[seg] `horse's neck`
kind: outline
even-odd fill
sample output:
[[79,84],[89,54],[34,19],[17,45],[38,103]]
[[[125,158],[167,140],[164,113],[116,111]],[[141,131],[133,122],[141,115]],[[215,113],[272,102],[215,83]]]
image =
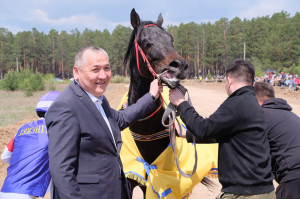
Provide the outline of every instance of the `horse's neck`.
[[[164,129],[164,128],[161,123],[162,116],[164,112],[165,111],[161,108],[158,112],[148,119],[144,121],[139,121],[134,124],[130,126],[130,130],[136,133],[144,135],[148,135],[159,132],[160,131]],[[130,90],[128,98],[128,105],[130,105],[136,103],[139,98],[140,98],[148,92],[149,92],[150,85],[150,81],[147,87],[145,83],[145,86],[141,88],[140,84],[131,83],[129,88]],[[160,104],[160,100],[155,100],[158,108]],[[148,117],[151,113],[149,113],[149,114],[144,117]]]
[[[143,80],[139,80],[135,81],[132,81],[130,84],[129,88],[128,105],[134,104],[135,103],[143,96],[148,92],[149,92],[151,82]],[[144,86],[141,86],[142,85]]]

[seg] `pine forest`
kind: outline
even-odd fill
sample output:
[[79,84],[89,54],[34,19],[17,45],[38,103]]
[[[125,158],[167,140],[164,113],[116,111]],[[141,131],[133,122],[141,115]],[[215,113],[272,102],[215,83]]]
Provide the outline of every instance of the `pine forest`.
[[[298,12],[293,16],[284,11],[271,16],[257,17],[250,20],[236,17],[229,21],[227,18],[223,18],[213,23],[182,23],[178,26],[172,25],[164,27],[174,38],[174,46],[178,53],[188,61],[189,65],[188,79],[201,76],[205,77],[208,72],[213,75],[224,74],[225,68],[232,59],[239,58],[243,59],[244,55],[244,41],[246,48],[246,59],[250,61],[256,67],[256,75],[261,76],[265,70],[271,68],[279,71],[297,71],[300,65],[300,13]],[[114,75],[129,76],[128,66],[123,66],[123,61],[124,57],[132,30],[131,28],[118,25],[111,33],[107,30],[93,30],[85,29],[82,33],[76,29],[69,32],[65,31],[60,32],[53,29],[48,33],[40,32],[35,28],[30,31],[19,32],[15,34],[4,28],[0,28],[0,78],[2,79],[7,72],[11,70],[17,70],[17,61],[19,70],[26,68],[45,74],[53,73],[55,77],[62,78],[71,78],[74,61],[74,55],[81,47],[91,45],[100,47],[107,51],[110,59],[111,68]]]

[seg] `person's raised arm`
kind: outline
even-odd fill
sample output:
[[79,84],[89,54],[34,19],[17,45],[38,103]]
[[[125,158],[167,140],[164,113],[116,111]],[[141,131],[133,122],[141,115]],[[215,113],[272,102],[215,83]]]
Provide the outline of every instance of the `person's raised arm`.
[[186,101],[184,97],[180,91],[176,89],[171,89],[169,96],[170,101],[173,105],[177,106],[177,111],[180,115],[180,117],[185,124],[188,130],[186,133],[186,137],[189,138],[189,133],[195,135],[197,140],[209,140],[220,137],[225,136],[226,133],[230,133],[231,131],[232,124],[236,119],[234,115],[228,107],[221,105],[210,117],[205,119],[197,113],[193,106],[192,106]]
[[[148,115],[152,112],[156,110],[158,107],[155,101],[159,96],[159,95],[163,90],[162,86],[156,78],[155,80],[153,80],[150,86],[149,93],[147,93],[142,97],[134,104],[128,106],[125,110],[117,111],[111,108],[111,112],[114,119],[117,121],[120,128],[122,130],[126,128],[130,125],[134,123],[138,120]],[[153,96],[155,99],[151,98]]]

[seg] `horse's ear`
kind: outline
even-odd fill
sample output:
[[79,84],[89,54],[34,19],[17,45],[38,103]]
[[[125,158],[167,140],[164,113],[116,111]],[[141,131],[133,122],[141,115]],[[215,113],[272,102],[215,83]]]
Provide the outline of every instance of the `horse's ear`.
[[139,16],[136,12],[134,8],[133,8],[131,12],[131,24],[134,29],[138,29],[138,28],[140,24],[140,20]]
[[162,26],[163,22],[163,18],[161,12],[160,15],[159,15],[157,20],[156,23],[160,26]]

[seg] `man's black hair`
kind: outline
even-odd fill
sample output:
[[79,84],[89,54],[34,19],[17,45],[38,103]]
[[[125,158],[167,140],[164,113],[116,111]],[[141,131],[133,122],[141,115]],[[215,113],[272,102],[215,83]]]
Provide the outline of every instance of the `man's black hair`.
[[37,111],[36,110],[38,117],[42,118],[43,117],[44,118],[45,117],[45,113],[47,112]]
[[256,97],[261,98],[266,98],[264,97],[271,98],[275,98],[275,94],[273,86],[269,83],[265,82],[256,82],[254,88],[254,90]]
[[226,68],[226,74],[227,78],[229,76],[238,81],[247,83],[248,84],[252,86],[254,81],[255,72],[255,68],[253,66],[249,61],[241,59],[234,59],[234,60],[230,62],[230,63]]

